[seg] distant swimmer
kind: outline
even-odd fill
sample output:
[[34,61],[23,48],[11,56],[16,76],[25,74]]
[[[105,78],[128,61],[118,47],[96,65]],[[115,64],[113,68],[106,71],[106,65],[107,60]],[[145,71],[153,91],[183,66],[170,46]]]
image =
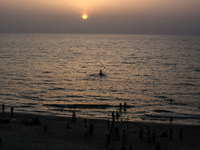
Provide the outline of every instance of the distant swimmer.
[[101,69],[99,74],[100,76],[104,75],[102,72],[102,71]]
[[105,75],[101,72],[105,69],[105,67],[101,70],[100,71],[99,75],[101,76]]

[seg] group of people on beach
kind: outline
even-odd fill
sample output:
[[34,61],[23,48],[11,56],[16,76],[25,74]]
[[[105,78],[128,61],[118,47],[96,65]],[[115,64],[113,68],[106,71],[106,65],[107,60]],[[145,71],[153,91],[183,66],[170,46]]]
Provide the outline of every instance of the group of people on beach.
[[[14,112],[14,107],[12,105],[10,109],[11,115],[12,118],[14,114],[13,110]],[[5,111],[5,104],[3,102],[2,107],[2,112],[4,115]]]
[[[120,115],[118,111],[114,112],[113,110],[111,116],[112,120],[111,123],[108,118],[107,123],[107,128],[105,134],[106,140],[106,144],[105,146],[106,148],[110,146],[111,144],[111,149],[115,150],[114,149],[112,144],[121,140],[122,144],[121,150],[126,150],[126,147],[130,147],[129,148],[128,150],[132,150],[133,149],[132,144],[128,145],[127,144],[127,140],[129,137],[129,132],[128,132],[123,128],[119,127],[124,123],[127,123],[128,126],[128,119],[127,122],[122,122],[124,121],[119,122],[119,119]],[[138,135],[139,133],[139,138],[141,143],[147,141],[147,143],[150,147],[151,143],[156,144],[156,137],[158,137],[154,128],[151,133],[150,128],[151,127],[147,126],[147,132],[146,136],[144,134],[144,131],[142,127],[141,126]],[[89,138],[92,138],[94,131],[94,127],[93,123],[90,123],[89,129],[88,131],[86,120],[86,118],[84,118],[84,140],[86,140],[88,139],[88,135],[89,133]],[[168,137],[171,141],[173,138],[173,131],[171,126],[169,132],[169,137],[167,133],[168,132],[162,132],[160,136],[165,138]],[[72,118],[71,122],[73,123],[77,123],[77,120],[75,111],[73,111],[72,114]],[[161,144],[157,143],[155,150],[161,150],[160,145]],[[13,117],[14,113],[13,115],[14,106],[10,108],[11,113],[11,117]],[[2,112],[4,115],[5,111],[5,106],[6,105],[2,104]],[[181,140],[183,132],[181,127],[180,129],[180,134],[179,136]],[[45,123],[44,130],[46,133],[47,131],[47,126]],[[127,106],[126,102],[125,104],[124,102],[124,108],[128,107]],[[67,125],[67,129],[70,129],[69,124]],[[120,135],[120,130],[122,131],[121,136]],[[120,109],[122,106],[120,102],[120,104]],[[146,140],[143,138],[146,137]],[[1,145],[1,141],[0,143]]]

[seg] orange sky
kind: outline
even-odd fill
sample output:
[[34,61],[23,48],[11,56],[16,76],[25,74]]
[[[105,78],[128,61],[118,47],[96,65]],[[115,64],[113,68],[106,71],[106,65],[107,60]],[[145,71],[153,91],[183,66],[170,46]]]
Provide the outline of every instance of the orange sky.
[[[199,25],[200,27],[200,0],[122,0],[124,1],[116,0],[0,0],[0,32],[48,32],[71,33],[130,33],[153,34],[200,34]],[[82,18],[83,13],[88,14],[88,19],[84,20]]]

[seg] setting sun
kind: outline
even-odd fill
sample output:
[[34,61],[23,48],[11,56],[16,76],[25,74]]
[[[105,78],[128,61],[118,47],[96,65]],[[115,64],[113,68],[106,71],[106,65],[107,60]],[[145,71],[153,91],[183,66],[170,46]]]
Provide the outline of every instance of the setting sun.
[[87,19],[89,17],[85,14],[83,14],[82,17],[83,19]]

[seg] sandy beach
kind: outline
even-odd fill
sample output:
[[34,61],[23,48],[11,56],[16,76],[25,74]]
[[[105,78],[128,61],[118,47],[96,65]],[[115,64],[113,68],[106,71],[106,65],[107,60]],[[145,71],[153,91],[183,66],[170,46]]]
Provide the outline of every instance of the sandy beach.
[[[107,141],[106,133],[107,127],[107,120],[96,120],[86,119],[86,122],[84,122],[84,118],[78,118],[76,123],[71,122],[71,117],[43,116],[36,115],[30,114],[15,114],[11,119],[10,113],[1,114],[0,115],[0,129],[1,147],[0,149],[5,150],[58,150],[91,150],[108,149],[121,150],[123,144],[122,137],[122,133],[124,129],[127,134],[127,139],[125,145],[126,150],[129,150],[131,144],[134,150],[154,150],[159,142],[161,150],[200,150],[200,127],[198,126],[180,125],[151,123],[129,122],[123,121],[115,122],[115,127],[119,127],[119,141],[115,140],[115,136],[111,136],[110,140],[110,144],[106,147]],[[87,127],[88,132],[90,124],[93,124],[93,134],[89,138],[89,132],[86,141],[85,138],[85,123]],[[151,135],[154,128],[155,129],[156,137],[156,141],[153,141],[152,137],[148,139],[150,143],[151,140],[151,144],[147,142],[148,136],[147,137],[148,127]],[[40,124],[27,124],[37,116]],[[144,141],[139,137],[140,133],[140,126],[143,130]],[[161,137],[161,134],[165,132],[167,130],[167,137]],[[172,128],[172,139],[169,138],[170,128]],[[180,128],[182,128],[182,140],[180,137]],[[67,124],[70,126],[67,129]],[[46,132],[45,129],[45,124],[46,126]]]

